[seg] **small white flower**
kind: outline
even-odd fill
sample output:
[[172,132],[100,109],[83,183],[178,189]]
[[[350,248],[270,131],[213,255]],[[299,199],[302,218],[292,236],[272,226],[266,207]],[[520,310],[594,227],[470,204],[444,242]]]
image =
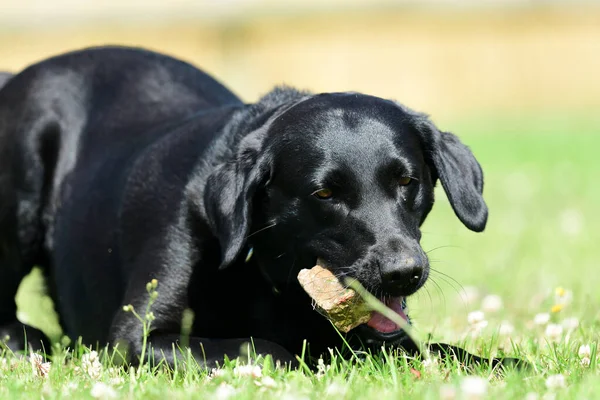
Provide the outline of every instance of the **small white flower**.
[[71,391],[72,392],[78,389],[78,383],[75,381],[69,381],[69,382],[65,384],[62,388],[61,392],[64,397],[67,397],[71,395]]
[[488,295],[483,298],[482,303],[482,310],[485,312],[492,313],[497,312],[501,310],[503,306],[503,302],[500,296],[496,295]]
[[227,370],[219,368],[212,368],[210,375],[211,378],[221,378],[225,377],[228,373]]
[[484,320],[471,325],[470,329],[471,337],[476,338],[480,336],[485,328],[489,325],[487,320]]
[[466,399],[472,400],[481,399],[487,394],[488,381],[480,377],[473,376],[469,376],[462,379],[461,384],[460,383],[461,391]]
[[102,364],[100,363],[98,354],[95,350],[90,352],[82,355],[81,358],[81,367],[76,369],[78,371],[82,371],[87,374],[90,378],[95,379],[99,379],[102,373]]
[[578,354],[580,358],[589,357],[587,358],[591,357],[591,349],[590,345],[581,345],[578,351]]
[[569,318],[565,318],[562,322],[561,324],[566,330],[571,331],[576,329],[579,325],[579,321],[576,317],[573,317]]
[[545,331],[545,335],[547,336],[549,340],[557,342],[558,340],[559,342],[562,337],[563,332],[563,328],[561,325],[555,324],[548,324]]
[[263,387],[268,388],[275,388],[277,387],[277,383],[272,377],[268,376],[264,376],[260,381],[255,381],[255,385]]
[[550,314],[548,313],[539,313],[535,315],[534,320],[533,320],[536,325],[543,325],[547,324],[550,320]]
[[243,365],[235,367],[233,371],[234,375],[240,377],[247,377],[258,378],[262,377],[262,370],[260,366],[254,365],[249,365],[251,364],[247,365]]
[[216,389],[214,398],[220,400],[226,400],[235,395],[236,393],[236,389],[232,386],[224,382],[223,382]]
[[533,392],[528,392],[530,393],[527,393],[524,400],[537,400],[539,399],[539,395],[537,393]]
[[347,387],[337,382],[333,382],[327,386],[325,390],[325,393],[330,396],[334,397],[345,397],[345,396],[347,392]]
[[319,358],[317,364],[317,372],[316,377],[320,379],[321,378],[323,377],[330,368],[332,366],[328,365],[325,365],[325,364],[322,358]]
[[473,311],[468,314],[467,319],[469,324],[473,325],[481,322],[485,320],[485,315],[483,311],[477,310],[478,311]]
[[118,386],[124,383],[124,378],[119,376],[117,376],[109,379],[109,384],[113,386]]
[[499,327],[499,335],[503,336],[507,336],[511,335],[514,331],[514,326],[508,321],[502,321]]
[[566,387],[566,382],[565,377],[561,374],[555,374],[557,375],[552,375],[547,378],[545,382],[547,388],[551,390],[558,389]]
[[437,358],[434,358],[430,356],[429,358],[422,361],[422,366],[426,369],[434,369],[438,367],[439,363]]
[[479,299],[480,295],[479,291],[480,290],[475,287],[471,286],[467,286],[463,288],[463,289],[459,294],[461,298],[465,305],[469,305],[474,303]]
[[446,384],[441,386],[439,392],[439,396],[440,400],[452,400],[456,399],[457,395],[457,392],[454,386]]
[[90,392],[91,396],[97,399],[109,399],[116,398],[117,394],[114,389],[110,386],[102,382],[96,382],[92,388]]
[[573,295],[572,291],[565,289],[561,287],[557,287],[554,292],[554,298],[555,304],[563,306],[569,305],[572,301],[573,297]]
[[33,375],[41,377],[46,377],[49,373],[51,366],[51,362],[44,362],[44,357],[39,354],[31,352],[30,355],[30,362],[32,367]]
[[580,362],[581,365],[585,367],[588,367],[591,363],[591,359],[588,357],[583,357]]

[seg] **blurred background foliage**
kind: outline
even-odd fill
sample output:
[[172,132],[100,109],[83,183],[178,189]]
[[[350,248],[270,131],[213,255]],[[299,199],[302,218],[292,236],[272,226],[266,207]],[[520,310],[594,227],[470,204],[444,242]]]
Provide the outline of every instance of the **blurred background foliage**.
[[[469,233],[454,217],[442,191],[438,190],[438,205],[424,227],[424,244],[438,273],[411,304],[420,326],[447,338],[466,324],[465,311],[478,307],[465,299],[463,286],[474,286],[482,293],[497,293],[505,298],[507,317],[526,327],[535,312],[543,311],[545,298],[559,285],[574,289],[574,305],[568,314],[600,321],[597,307],[600,295],[592,278],[598,267],[600,189],[596,183],[600,169],[597,153],[600,143],[600,3],[590,1],[512,0],[508,1],[428,0],[340,0],[320,1],[230,0],[214,1],[192,0],[0,0],[0,69],[17,72],[31,63],[56,54],[93,45],[114,44],[141,46],[185,59],[219,78],[246,101],[253,101],[277,84],[285,83],[314,91],[357,91],[396,99],[417,110],[426,111],[442,129],[454,131],[470,145],[484,168],[486,179],[486,199],[490,207],[490,220],[485,234]],[[52,314],[50,299],[31,294],[42,291],[41,280],[31,278],[20,294],[21,317],[56,335],[59,331]]]
[[0,68],[16,71],[33,62],[58,53],[92,45],[119,44],[142,46],[183,58],[215,75],[250,102],[279,82],[317,91],[337,91],[354,90],[397,99],[417,109],[425,110],[438,118],[502,110],[518,112],[597,109],[600,104],[600,84],[595,78],[600,70],[600,4],[593,2],[534,0],[480,1],[458,0],[328,0],[277,1],[273,0],[96,0],[0,0]]

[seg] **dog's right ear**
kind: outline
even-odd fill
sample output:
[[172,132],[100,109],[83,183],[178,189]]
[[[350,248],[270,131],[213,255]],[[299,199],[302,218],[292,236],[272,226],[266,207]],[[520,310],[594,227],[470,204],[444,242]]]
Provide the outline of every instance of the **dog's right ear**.
[[208,178],[204,195],[204,203],[209,224],[220,244],[221,258],[219,269],[224,269],[233,263],[240,255],[244,248],[251,224],[253,200],[258,189],[267,183],[271,170],[271,160],[267,153],[262,151],[262,132],[255,132],[244,139],[240,144],[239,150],[232,160],[221,164]]

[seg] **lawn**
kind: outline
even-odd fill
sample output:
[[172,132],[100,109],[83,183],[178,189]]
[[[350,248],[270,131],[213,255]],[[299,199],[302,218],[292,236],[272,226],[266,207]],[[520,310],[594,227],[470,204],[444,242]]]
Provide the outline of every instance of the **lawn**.
[[[21,360],[0,361],[0,398],[45,398],[79,397],[112,398],[272,398],[276,399],[349,398],[373,399],[396,398],[504,398],[509,399],[600,398],[600,384],[596,354],[600,329],[600,291],[594,286],[600,283],[595,274],[599,267],[600,225],[600,187],[597,183],[600,173],[597,150],[600,146],[600,118],[591,114],[556,114],[516,117],[477,117],[445,123],[443,127],[455,131],[471,147],[482,165],[486,176],[485,196],[490,209],[490,218],[486,231],[480,235],[467,231],[454,216],[442,191],[437,192],[437,204],[424,227],[424,247],[429,253],[434,270],[428,283],[409,303],[416,330],[423,336],[431,334],[434,339],[462,345],[478,353],[520,355],[531,362],[535,368],[526,372],[508,371],[502,375],[483,366],[470,375],[454,363],[444,364],[435,359],[425,363],[407,360],[403,357],[368,357],[364,362],[334,360],[331,366],[323,365],[319,373],[276,370],[267,363],[262,367],[229,367],[210,373],[196,369],[149,372],[114,368],[78,347],[73,359],[64,351],[58,351],[50,365]],[[39,295],[41,289],[38,276],[31,276],[23,286],[18,297],[22,317],[57,337],[60,331],[50,310],[51,303]]]

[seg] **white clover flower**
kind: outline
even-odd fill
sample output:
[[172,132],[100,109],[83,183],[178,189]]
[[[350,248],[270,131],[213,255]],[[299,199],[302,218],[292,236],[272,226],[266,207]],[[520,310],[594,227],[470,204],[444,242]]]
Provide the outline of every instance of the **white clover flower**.
[[422,366],[426,369],[431,370],[429,369],[434,369],[438,367],[439,363],[437,358],[434,358],[430,356],[430,357],[422,361]]
[[212,368],[210,375],[209,374],[210,378],[221,378],[225,377],[228,373],[227,370],[219,368]]
[[222,382],[217,388],[214,394],[214,398],[218,400],[226,400],[235,395],[236,393],[236,389],[232,386],[224,382]]
[[556,375],[552,375],[547,378],[545,382],[547,388],[551,390],[552,390],[558,389],[566,387],[566,380],[563,374],[556,374]]
[[113,386],[118,386],[124,383],[124,378],[119,376],[117,376],[109,379],[109,384]]
[[483,321],[478,322],[475,324],[471,325],[470,329],[471,337],[476,338],[480,336],[485,328],[489,325],[487,320],[483,320]]
[[508,321],[503,321],[500,323],[499,330],[499,335],[503,336],[507,336],[511,335],[514,331],[514,326]]
[[545,334],[548,339],[555,342],[559,341],[562,337],[563,332],[563,328],[561,325],[555,324],[548,324],[545,331]]
[[487,313],[493,313],[497,312],[501,310],[503,306],[503,302],[500,296],[496,295],[488,295],[483,298],[482,303],[482,310]]
[[539,313],[534,316],[534,324],[539,325],[543,325],[547,324],[550,320],[550,314],[548,313]]
[[468,314],[467,319],[468,323],[472,325],[478,324],[479,323],[483,321],[485,321],[485,315],[483,311],[477,310],[478,311],[473,311]]
[[591,349],[590,345],[581,345],[578,351],[578,355],[580,358],[591,357]]
[[32,367],[32,371],[34,376],[45,377],[48,375],[51,367],[51,362],[44,362],[44,357],[39,354],[31,352],[29,357],[30,363]]
[[460,385],[461,391],[466,399],[473,400],[482,399],[486,395],[488,386],[488,381],[480,377],[472,376],[464,377]]
[[102,370],[102,364],[100,363],[98,354],[95,350],[90,352],[82,355],[81,358],[81,367],[76,369],[76,371],[82,371],[87,374],[90,378],[95,379],[101,378]]
[[256,365],[252,365],[248,364],[249,365],[243,365],[235,367],[233,371],[234,375],[240,377],[251,377],[255,379],[262,377],[262,370],[260,366]]
[[277,387],[277,383],[272,377],[268,376],[264,376],[260,381],[255,381],[255,384],[262,387],[267,388],[275,388]]
[[524,400],[537,400],[539,399],[539,395],[537,393],[533,392],[528,392],[530,393],[527,393]]
[[93,386],[90,392],[91,396],[97,399],[109,399],[116,398],[117,394],[114,389],[110,386],[102,382],[96,382]]
[[345,397],[345,396],[347,392],[347,386],[341,384],[337,382],[332,382],[326,387],[325,392],[328,395],[333,397],[334,396]]
[[565,318],[562,322],[561,324],[566,330],[571,331],[577,329],[579,325],[579,321],[576,317],[573,317],[569,318]]
[[447,384],[440,386],[439,393],[439,399],[442,400],[453,400],[457,398],[457,392],[454,386]]
[[591,362],[591,359],[588,357],[584,357],[580,360],[580,364],[585,367],[586,367],[590,366]]
[[71,391],[72,392],[78,389],[78,383],[75,381],[69,381],[63,386],[61,391],[62,395],[66,397],[71,395]]

